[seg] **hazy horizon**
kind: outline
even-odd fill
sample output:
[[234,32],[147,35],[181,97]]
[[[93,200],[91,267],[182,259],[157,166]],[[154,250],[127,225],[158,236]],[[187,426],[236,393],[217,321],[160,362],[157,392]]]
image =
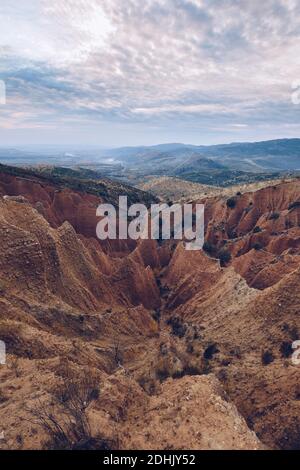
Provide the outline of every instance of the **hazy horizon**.
[[205,146],[209,147],[216,145],[244,144],[251,143],[256,143],[272,141],[291,140],[300,140],[300,136],[293,136],[291,137],[278,137],[273,139],[251,140],[232,140],[215,143],[207,144],[200,143],[182,142],[173,142],[169,141],[163,142],[155,142],[150,144],[114,145],[106,145],[86,143],[79,143],[77,144],[73,142],[63,143],[34,143],[36,142],[28,143],[14,143],[12,142],[7,144],[0,142],[0,148],[46,148],[69,148],[73,147],[75,149],[86,148],[90,148],[102,150],[110,150],[124,148],[152,147],[156,147],[166,145],[173,145],[198,147]]

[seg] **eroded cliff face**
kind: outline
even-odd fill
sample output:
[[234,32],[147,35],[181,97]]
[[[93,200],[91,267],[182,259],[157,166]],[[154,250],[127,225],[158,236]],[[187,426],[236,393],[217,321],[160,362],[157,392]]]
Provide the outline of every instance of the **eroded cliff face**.
[[231,254],[233,267],[247,280],[249,285],[259,289],[263,289],[276,283],[284,275],[293,271],[299,262],[300,234],[300,180],[296,180],[267,187],[257,191],[237,195],[228,199],[222,198],[214,198],[206,201],[206,237],[210,248],[215,256],[221,250],[226,250]]
[[[96,185],[89,188],[89,182],[70,180],[70,187],[64,186],[64,180],[56,179],[51,185],[51,179],[47,178],[42,179],[35,175],[27,174],[24,169],[21,176],[16,176],[10,173],[14,170],[7,166],[9,173],[3,172],[3,166],[0,164],[0,196],[14,197],[23,196],[49,223],[54,228],[60,227],[65,221],[69,222],[77,233],[87,238],[95,238],[96,228],[99,219],[96,215],[96,209],[100,203],[110,202],[117,206],[119,195],[127,195],[129,201],[135,202],[138,200],[146,205],[153,201],[146,194],[132,188],[128,194],[129,188],[120,184],[104,181],[100,188]],[[118,256],[124,255],[130,252],[136,247],[136,243],[131,240],[108,240],[102,242],[102,249],[112,255],[116,254]],[[81,186],[81,191],[71,189],[77,185]],[[84,191],[85,185],[90,191]]]
[[[181,243],[158,245],[156,241],[144,240],[130,247],[121,244],[117,250],[109,250],[95,239],[95,207],[99,200],[69,189],[56,193],[54,187],[34,188],[26,182],[7,182],[6,175],[0,185],[4,197],[0,198],[0,337],[7,345],[7,364],[0,367],[0,416],[5,438],[0,444],[2,448],[40,448],[48,446],[50,437],[32,411],[44,406],[60,421],[63,411],[52,401],[58,389],[67,383],[70,377],[93,376],[96,390],[84,411],[92,439],[103,438],[113,447],[156,449],[224,449],[291,448],[296,446],[300,424],[299,401],[300,369],[291,363],[289,346],[298,335],[299,282],[297,206],[290,207],[300,197],[298,181],[264,189],[262,194],[252,193],[238,196],[234,207],[229,208],[223,198],[207,200],[207,238],[218,247],[226,240],[233,258],[227,267],[221,267],[218,260],[202,251],[188,253]],[[264,251],[251,249],[253,236],[264,236]],[[279,212],[279,217],[269,220],[268,213]],[[243,214],[250,204],[255,213]],[[258,224],[262,231],[252,234]],[[237,237],[233,238],[232,230],[237,231]]]

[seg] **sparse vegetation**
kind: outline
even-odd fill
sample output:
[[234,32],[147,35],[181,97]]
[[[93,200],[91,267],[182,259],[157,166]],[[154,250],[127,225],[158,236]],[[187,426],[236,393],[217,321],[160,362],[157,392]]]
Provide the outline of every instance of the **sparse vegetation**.
[[279,219],[280,215],[279,212],[275,212],[277,211],[273,212],[272,212],[269,217],[269,220],[275,220]]
[[280,350],[282,357],[287,358],[291,356],[293,352],[293,349],[291,343],[285,341],[281,343]]
[[159,323],[161,316],[161,311],[158,307],[158,309],[156,309],[152,312],[152,316],[155,321]]
[[203,354],[204,359],[209,360],[213,359],[213,356],[219,352],[218,348],[216,343],[212,343],[214,344],[210,344],[205,350]]
[[203,245],[203,249],[206,253],[211,254],[213,253],[215,249],[213,245],[207,240],[206,240]]
[[236,204],[236,199],[232,197],[232,198],[227,199],[226,203],[227,207],[231,209],[235,208]]
[[[236,230],[229,230],[228,233],[229,239],[234,239],[238,238]],[[223,240],[224,244],[228,243],[227,242],[227,240]]]
[[182,371],[177,373],[173,375],[173,378],[180,378],[186,376],[190,376],[201,375],[203,371],[202,368],[194,365],[188,365],[184,367]]
[[0,283],[0,294],[4,295],[3,294],[5,293],[6,289],[5,283],[1,278]]
[[41,172],[38,167],[33,169],[16,167],[0,164],[0,172],[10,175],[29,179],[31,183],[38,182],[50,183],[59,190],[69,188],[75,191],[87,193],[100,197],[104,200],[117,205],[118,201],[119,195],[126,194],[128,198],[128,203],[130,204],[143,202],[148,208],[151,203],[158,202],[157,198],[151,194],[138,189],[123,183],[101,177],[94,172],[89,170],[77,171],[67,168],[46,166]]
[[167,355],[168,351],[168,347],[167,344],[163,343],[161,343],[159,348],[160,350],[160,354],[163,356]]
[[19,358],[16,356],[12,356],[10,362],[10,366],[14,373],[17,378],[21,376],[21,372],[19,366]]
[[121,366],[123,362],[123,356],[121,347],[119,341],[114,341],[112,349],[114,361],[117,367]]
[[49,441],[45,444],[47,449],[73,450],[78,449],[91,449],[106,450],[111,449],[112,443],[98,436],[92,437],[90,426],[86,413],[87,406],[94,400],[98,400],[99,395],[98,381],[91,375],[87,373],[78,379],[69,377],[62,386],[53,392],[51,404],[40,402],[38,407],[30,411],[35,420],[35,424],[40,425],[46,432],[49,437]]
[[261,357],[262,363],[264,366],[268,365],[274,361],[274,357],[271,351],[266,351],[262,353],[262,359]]
[[291,326],[286,323],[285,322],[282,326],[282,330],[288,333],[292,341],[296,341],[299,337],[299,334],[298,329],[295,325]]
[[170,288],[166,285],[160,285],[159,288],[161,297],[163,298],[167,298],[169,294],[170,290]]
[[224,248],[220,250],[218,254],[218,257],[220,261],[221,266],[225,266],[227,264],[231,261],[231,256],[230,252],[226,249]]
[[263,245],[261,243],[257,242],[253,245],[253,249],[258,251],[262,249],[263,249]]
[[1,389],[0,390],[0,405],[4,403],[9,399]]
[[182,319],[178,316],[173,316],[175,317],[171,317],[167,320],[167,324],[172,327],[172,334],[179,337],[180,338],[184,337],[185,333],[186,333],[187,327],[182,321]]
[[296,208],[300,208],[300,201],[296,201],[294,202],[290,204],[289,203],[288,210],[292,210]]
[[167,367],[161,367],[163,368],[158,368],[156,371],[156,375],[157,379],[161,382],[165,381],[170,375],[169,371]]

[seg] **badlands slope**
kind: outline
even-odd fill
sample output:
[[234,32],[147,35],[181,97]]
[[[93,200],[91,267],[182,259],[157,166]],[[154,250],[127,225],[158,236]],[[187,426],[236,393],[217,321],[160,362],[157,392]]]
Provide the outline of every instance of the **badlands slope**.
[[[95,205],[98,200],[69,188],[58,192],[55,184],[25,181],[21,186],[11,177],[7,198],[7,175],[0,174],[1,197],[0,202],[0,337],[7,345],[7,363],[0,367],[0,415],[4,438],[0,443],[2,449],[32,449],[58,447],[41,419],[42,410],[46,412],[71,435],[66,447],[137,449],[238,449],[293,448],[299,446],[300,414],[300,367],[292,365],[290,346],[293,340],[298,339],[300,270],[298,254],[298,223],[296,202],[300,196],[299,185],[297,181],[238,196],[232,208],[223,196],[207,199],[207,238],[212,252],[187,252],[181,244],[166,243],[160,246],[154,241],[144,241],[133,245],[103,246],[95,239]],[[66,421],[71,404],[69,383],[83,383],[86,376],[93,380],[93,389],[82,411],[88,435],[74,436],[72,420]],[[225,244],[231,253],[231,260],[222,267],[216,258]],[[252,248],[252,239],[263,235],[263,250]],[[62,388],[64,399],[58,402],[57,397]],[[262,231],[252,234],[258,223]],[[280,217],[269,219],[274,210]]]

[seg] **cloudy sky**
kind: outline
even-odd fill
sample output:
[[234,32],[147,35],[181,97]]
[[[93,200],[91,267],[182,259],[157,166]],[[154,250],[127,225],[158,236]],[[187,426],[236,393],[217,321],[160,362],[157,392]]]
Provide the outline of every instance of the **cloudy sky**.
[[0,103],[0,144],[53,143],[97,144],[107,146],[150,144],[165,142],[181,142],[199,144],[300,136],[300,93],[300,37],[300,0],[63,0],[0,0],[0,78],[6,85],[6,105]]

